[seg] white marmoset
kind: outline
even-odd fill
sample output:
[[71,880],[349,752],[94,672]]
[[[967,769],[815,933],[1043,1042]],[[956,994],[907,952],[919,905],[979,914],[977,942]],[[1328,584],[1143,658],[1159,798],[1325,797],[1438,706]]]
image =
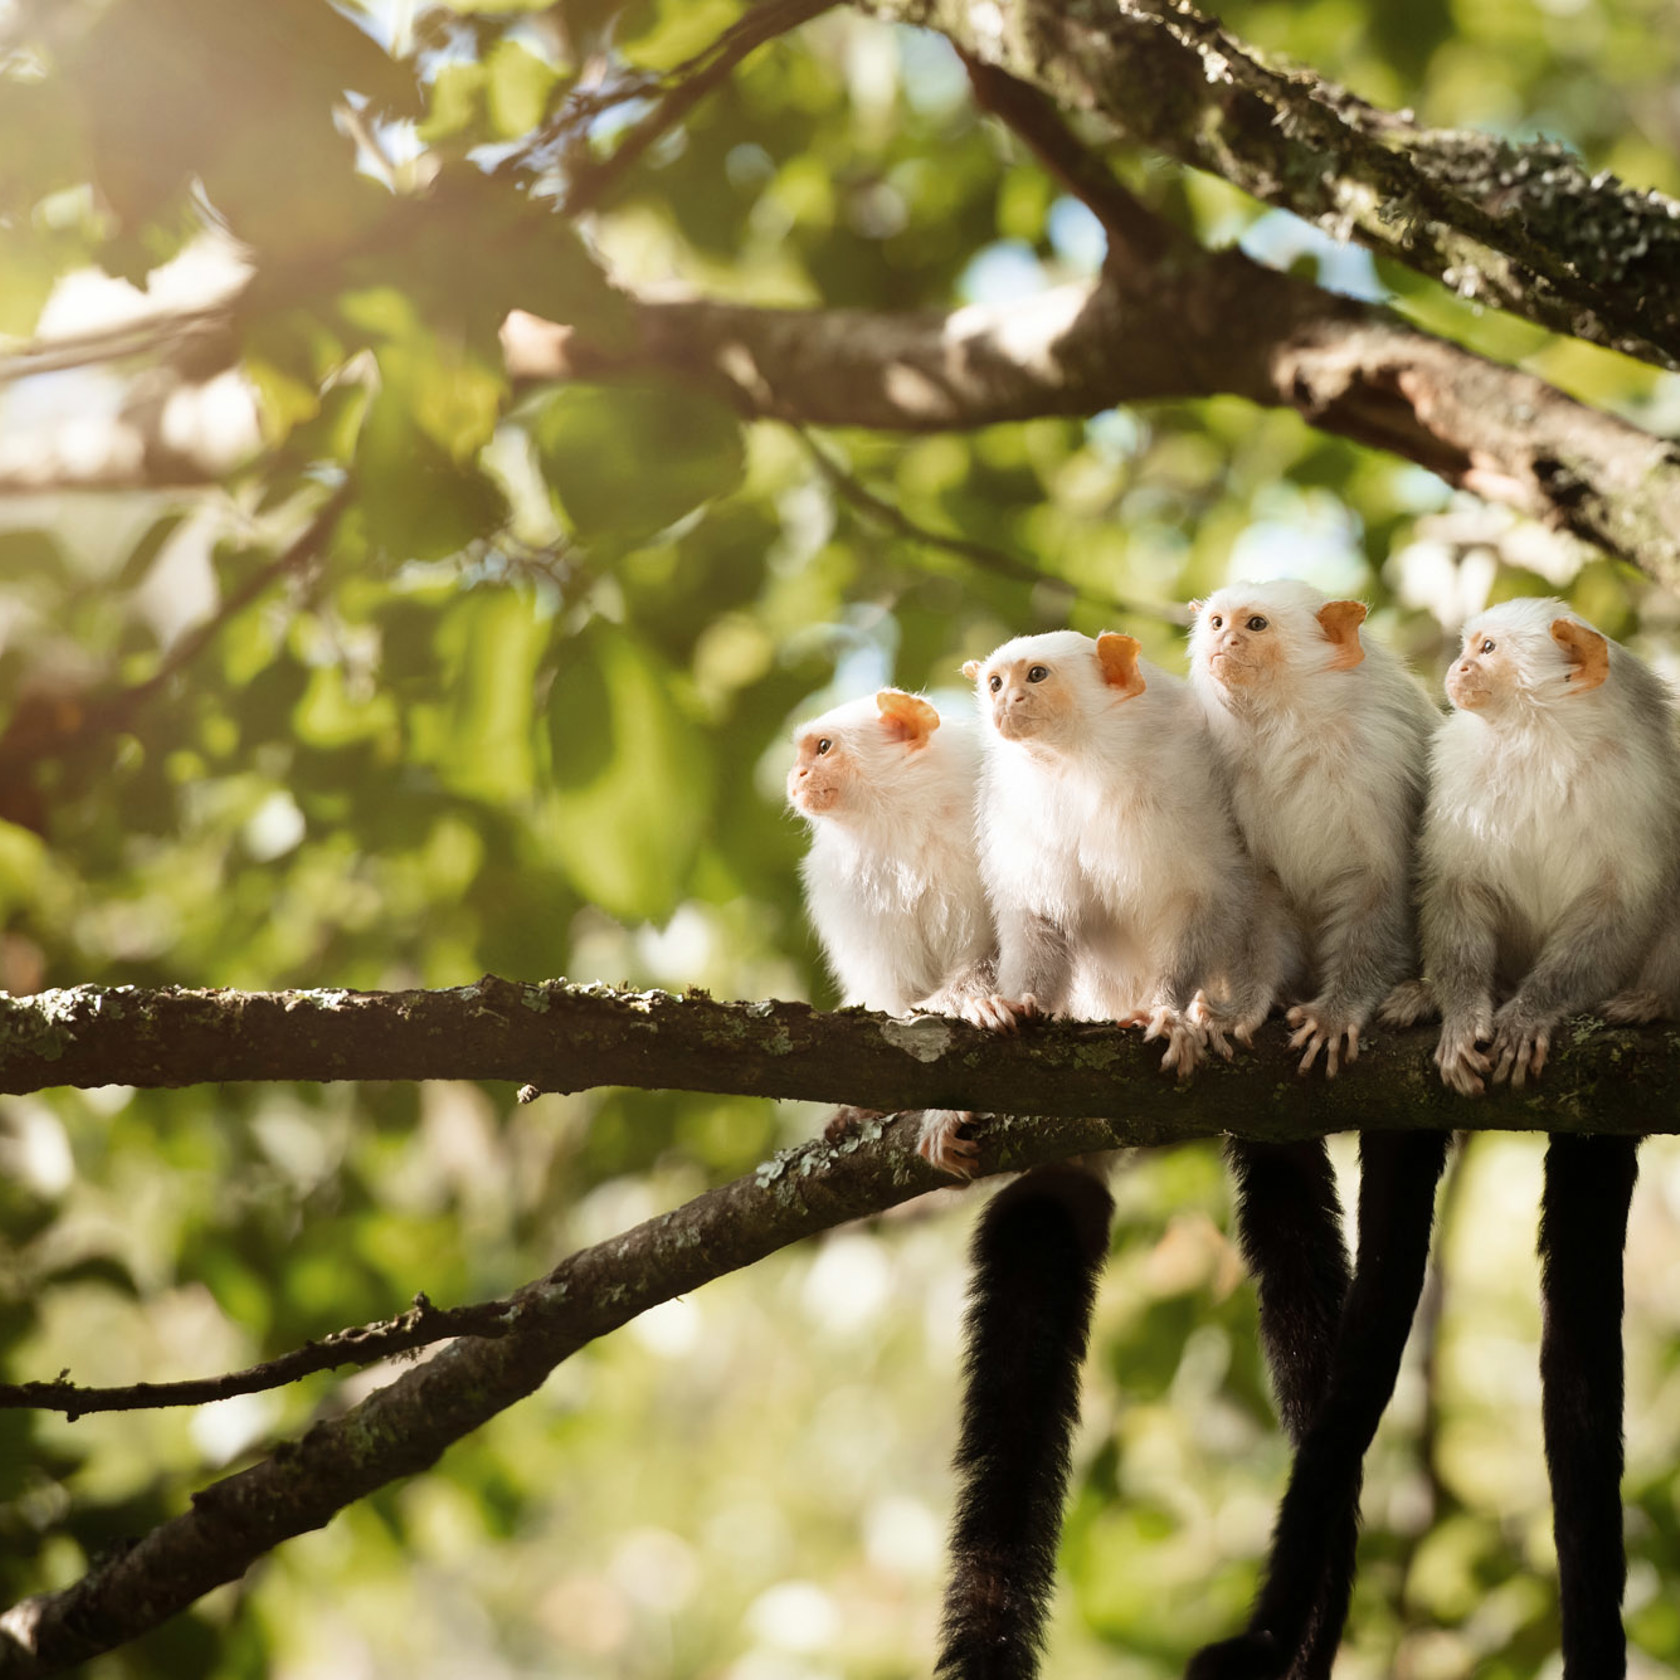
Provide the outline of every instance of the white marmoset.
[[[967,719],[943,720],[929,700],[888,687],[869,697],[845,703],[800,726],[795,735],[796,759],[787,779],[788,804],[811,826],[811,844],[801,869],[808,912],[845,1003],[899,1015],[921,1010],[959,1014],[984,1025],[1014,1024],[992,1001],[995,936],[976,854],[973,818],[981,752],[975,730]],[[934,1165],[957,1176],[971,1176],[976,1149],[961,1133],[965,1112],[940,1109],[923,1114],[918,1148]],[[859,1110],[841,1109],[828,1131],[837,1136],[859,1118]]]

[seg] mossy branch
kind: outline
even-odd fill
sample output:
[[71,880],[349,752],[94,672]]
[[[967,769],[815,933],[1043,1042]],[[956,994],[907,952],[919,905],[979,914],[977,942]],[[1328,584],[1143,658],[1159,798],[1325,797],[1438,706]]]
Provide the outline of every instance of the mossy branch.
[[1239,39],[1186,0],[1007,0],[980,8],[961,0],[863,0],[870,10],[944,32],[962,54],[1031,82],[1062,107],[1096,111],[1124,135],[1183,163],[1214,173],[1258,198],[1451,286],[1467,299],[1495,305],[1559,333],[1579,337],[1665,367],[1680,366],[1680,202],[1589,169],[1574,153],[1552,141],[1519,145],[1485,134],[1425,129],[1409,111],[1381,110],[1311,69],[1275,60]]
[[[23,1093],[57,1085],[171,1087],[220,1082],[463,1079],[512,1082],[558,1093],[618,1085],[841,1103],[889,1112],[934,1107],[1101,1121],[1069,1148],[1156,1144],[1228,1132],[1256,1138],[1302,1137],[1336,1130],[1426,1127],[1628,1132],[1679,1131],[1680,1037],[1665,1029],[1609,1030],[1583,1017],[1564,1034],[1540,1086],[1471,1104],[1448,1098],[1431,1068],[1432,1030],[1374,1031],[1354,1068],[1336,1082],[1297,1078],[1280,1023],[1262,1031],[1257,1048],[1180,1084],[1158,1072],[1160,1050],[1133,1031],[1095,1023],[1030,1023],[1018,1037],[997,1037],[943,1016],[892,1018],[858,1010],[825,1013],[795,1002],[739,1002],[553,981],[527,984],[490,977],[450,990],[249,992],[84,987],[0,1000],[0,1093]],[[996,1151],[982,1157],[987,1172],[1021,1164]]]

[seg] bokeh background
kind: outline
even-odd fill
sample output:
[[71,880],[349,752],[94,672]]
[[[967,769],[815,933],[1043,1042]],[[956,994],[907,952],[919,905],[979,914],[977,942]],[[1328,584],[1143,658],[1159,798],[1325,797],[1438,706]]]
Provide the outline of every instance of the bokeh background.
[[[715,397],[659,382],[509,391],[494,334],[512,305],[611,335],[616,281],[773,305],[942,309],[1027,295],[1099,264],[1102,233],[973,102],[944,41],[840,7],[758,52],[581,219],[557,209],[678,67],[740,15],[734,0],[573,0],[558,6],[412,0],[0,0],[0,667],[0,985],[452,986],[492,971],[833,1001],[797,902],[801,834],[779,803],[794,721],[888,679],[962,704],[959,662],[1022,630],[1127,628],[1178,669],[1182,602],[1233,577],[1292,574],[1374,603],[1373,622],[1435,685],[1458,622],[1487,599],[1549,590],[1673,670],[1680,604],[1632,572],[1403,464],[1227,399],[913,439],[743,424]],[[928,1672],[935,1640],[967,1233],[983,1191],[941,1193],[670,1302],[585,1352],[431,1472],[353,1508],[91,1675],[884,1680]],[[6,1375],[120,1383],[229,1369],[408,1304],[489,1296],[814,1132],[818,1110],[702,1096],[601,1092],[516,1107],[510,1087],[388,1085],[69,1092],[0,1100],[0,1342]],[[1158,1680],[1243,1615],[1284,1473],[1216,1148],[1199,1142],[1130,1164],[1100,1304],[1049,1668],[1060,1679]],[[1487,1135],[1464,1150],[1444,1193],[1439,1275],[1368,1474],[1362,1570],[1342,1678],[1555,1675],[1555,1581],[1537,1410],[1536,1140]],[[1226,23],[1430,124],[1562,139],[1633,182],[1680,192],[1680,6],[1673,0],[1232,0]],[[64,1419],[0,1413],[0,1577],[7,1597],[57,1586],[180,1507],[189,1490],[390,1377],[378,1370],[188,1412]],[[1660,432],[1680,433],[1680,379],[1486,313],[1200,175],[1114,145],[1132,189],[1195,233],[1367,298]],[[1638,1676],[1680,1674],[1680,1151],[1647,1144],[1628,1253],[1630,1622]]]

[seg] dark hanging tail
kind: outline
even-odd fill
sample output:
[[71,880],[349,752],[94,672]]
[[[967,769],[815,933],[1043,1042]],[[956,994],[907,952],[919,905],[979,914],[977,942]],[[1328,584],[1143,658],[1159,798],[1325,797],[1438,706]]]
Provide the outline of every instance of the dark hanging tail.
[[1546,1159],[1540,1238],[1544,1313],[1541,1355],[1544,1437],[1553,1495],[1565,1680],[1621,1676],[1627,1669],[1621,1610],[1626,1569],[1620,1484],[1623,1470],[1623,1251],[1631,1197],[1637,1170],[1635,1137],[1553,1135]]
[[1063,1166],[1031,1172],[1002,1191],[981,1215],[973,1245],[963,1410],[955,1464],[959,1486],[938,1673],[946,1680],[1031,1680],[1036,1674],[1051,1597],[1079,1392],[1098,1277],[1105,1258],[1113,1201],[1104,1185],[1084,1170]]
[[1198,1651],[1187,1668],[1187,1680],[1266,1680],[1285,1675],[1321,1680],[1330,1673],[1353,1582],[1363,1460],[1394,1386],[1425,1275],[1436,1190],[1450,1139],[1443,1133],[1368,1133],[1362,1134],[1358,1256],[1321,1394],[1298,1448],[1274,1531],[1265,1580],[1245,1633]]
[[1239,1242],[1257,1289],[1261,1338],[1282,1424],[1292,1444],[1300,1445],[1328,1383],[1332,1359],[1351,1276],[1334,1173],[1323,1139],[1279,1144],[1231,1139],[1225,1148],[1235,1183],[1235,1222]]

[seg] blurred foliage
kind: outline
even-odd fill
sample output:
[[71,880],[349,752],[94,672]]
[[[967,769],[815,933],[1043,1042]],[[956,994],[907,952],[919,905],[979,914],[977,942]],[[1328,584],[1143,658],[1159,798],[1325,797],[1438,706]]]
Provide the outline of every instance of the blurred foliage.
[[[1672,668],[1677,605],[1625,570],[1461,496],[1418,470],[1227,399],[908,440],[839,433],[821,439],[910,529],[840,495],[796,436],[659,381],[515,394],[503,379],[495,329],[514,305],[611,339],[624,326],[619,284],[669,283],[755,303],[934,309],[1028,292],[1100,261],[1096,224],[972,106],[944,43],[839,10],[754,54],[577,222],[563,206],[679,65],[740,15],[734,0],[413,1],[14,0],[0,11],[0,331],[73,334],[238,288],[237,349],[176,358],[176,433],[226,463],[215,487],[0,499],[0,983],[15,991],[86,981],[265,987],[455,985],[486,970],[831,998],[797,905],[798,832],[778,800],[792,719],[883,680],[952,691],[961,660],[1020,630],[1116,623],[1110,600],[1177,603],[1232,576],[1288,571],[1374,601],[1377,625],[1430,670],[1457,620],[1487,597],[1552,587]],[[359,1506],[92,1675],[711,1675],[777,1680],[926,1673],[936,1621],[968,1199],[948,1195],[719,1282],[586,1351],[432,1473]],[[516,1108],[507,1089],[378,1087],[62,1093],[0,1103],[0,1339],[8,1375],[124,1381],[217,1371],[406,1305],[490,1295],[809,1134],[815,1114],[711,1097],[603,1092]],[[1154,1680],[1242,1615],[1284,1471],[1214,1149],[1195,1145],[1137,1162],[1121,1177],[1051,1661],[1057,1675]],[[1535,1378],[1537,1145],[1499,1137],[1470,1149],[1450,1226],[1437,1372],[1411,1365],[1368,1475],[1363,1571],[1342,1675],[1515,1679],[1549,1671],[1556,1612]],[[1431,122],[1564,137],[1633,180],[1680,190],[1680,34],[1672,0],[1235,0],[1231,26]],[[56,1585],[181,1506],[186,1489],[381,1381],[376,1373],[180,1414],[0,1419],[0,1583],[7,1597]],[[1630,1622],[1644,1676],[1680,1672],[1680,1153],[1649,1145],[1630,1252]],[[1680,382],[1477,310],[1158,158],[1116,154],[1133,188],[1199,234],[1368,296],[1659,430],[1680,431]],[[151,389],[144,358],[16,381],[0,397],[0,471],[38,449],[73,455]],[[1038,586],[981,569],[938,538],[992,544],[1040,573]],[[1176,631],[1144,612],[1129,623],[1157,659],[1180,662]],[[274,563],[317,520],[312,556]]]

